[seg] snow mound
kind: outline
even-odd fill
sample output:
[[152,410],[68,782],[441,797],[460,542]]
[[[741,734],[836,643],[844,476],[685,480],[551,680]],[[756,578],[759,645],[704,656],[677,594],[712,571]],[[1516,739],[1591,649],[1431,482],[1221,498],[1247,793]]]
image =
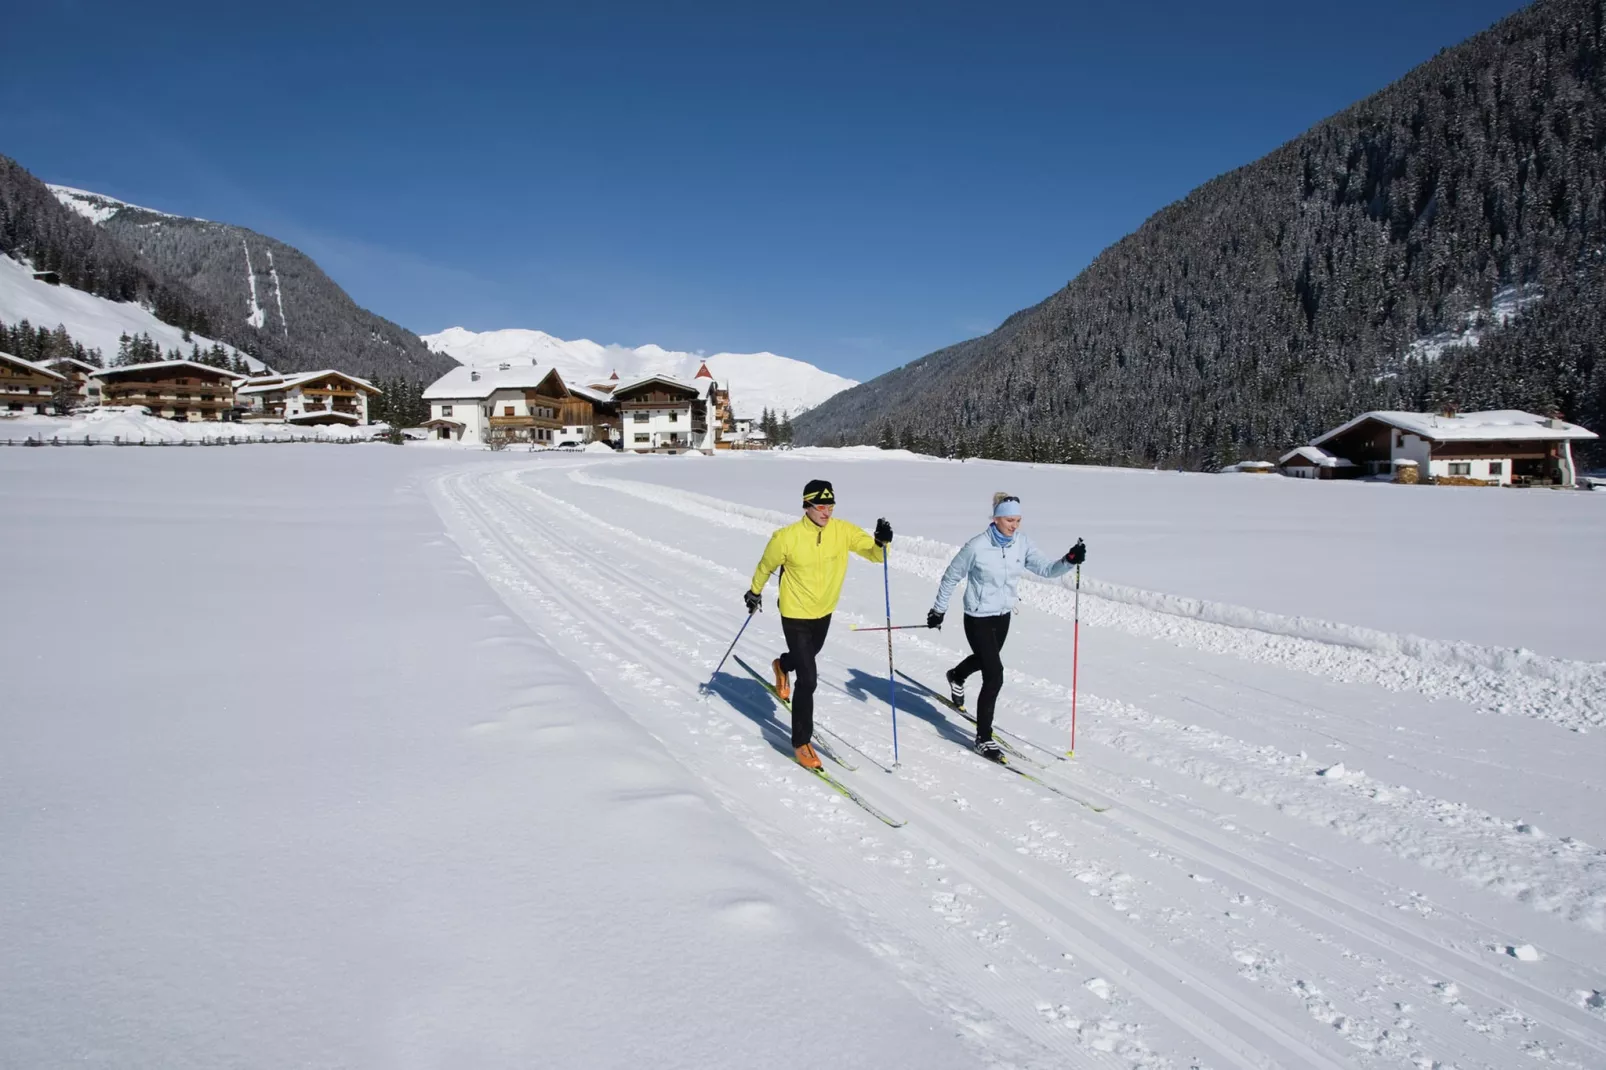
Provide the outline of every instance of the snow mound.
[[598,441],[592,441],[582,448],[582,452],[591,453],[611,454],[615,452],[612,448],[605,443]]
[[1538,950],[1531,944],[1509,946],[1505,950],[1506,954],[1520,961],[1529,962],[1539,961],[1541,956]]
[[270,441],[366,441],[388,430],[384,424],[350,426],[340,425],[305,427],[276,422],[184,422],[152,416],[144,406],[100,408],[81,416],[67,418],[38,416],[0,422],[0,439],[15,440],[34,439],[46,443],[108,445],[130,444],[153,445],[182,445],[227,441],[240,443]]

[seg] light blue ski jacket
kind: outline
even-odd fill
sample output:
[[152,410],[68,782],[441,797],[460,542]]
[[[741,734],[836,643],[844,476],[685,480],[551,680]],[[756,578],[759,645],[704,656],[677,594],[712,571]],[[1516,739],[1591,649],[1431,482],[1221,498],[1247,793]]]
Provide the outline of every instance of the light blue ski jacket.
[[1012,612],[1018,599],[1017,588],[1020,576],[1027,569],[1044,578],[1053,578],[1067,573],[1072,567],[1064,558],[1044,555],[1024,533],[1017,532],[1010,545],[1001,548],[992,540],[987,529],[965,544],[950,562],[942,578],[933,608],[939,613],[945,613],[955,587],[961,579],[965,579],[964,613],[969,616],[994,616]]

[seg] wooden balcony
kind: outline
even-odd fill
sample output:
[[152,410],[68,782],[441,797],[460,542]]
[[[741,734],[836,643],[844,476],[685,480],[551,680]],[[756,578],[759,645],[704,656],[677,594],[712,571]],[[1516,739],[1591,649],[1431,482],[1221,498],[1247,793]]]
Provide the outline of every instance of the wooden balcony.
[[132,380],[112,378],[102,380],[103,385],[107,390],[171,393],[177,391],[195,392],[204,389],[214,392],[224,392],[233,393],[231,378],[224,376],[215,379],[192,376],[190,382]]
[[232,396],[212,394],[206,397],[196,394],[185,397],[172,394],[157,394],[120,390],[106,390],[102,396],[103,403],[113,405],[141,405],[155,409],[178,407],[202,409],[216,408],[221,409],[233,408],[236,404]]
[[491,416],[489,423],[492,428],[537,428],[560,429],[563,425],[554,418],[526,416],[503,416]]

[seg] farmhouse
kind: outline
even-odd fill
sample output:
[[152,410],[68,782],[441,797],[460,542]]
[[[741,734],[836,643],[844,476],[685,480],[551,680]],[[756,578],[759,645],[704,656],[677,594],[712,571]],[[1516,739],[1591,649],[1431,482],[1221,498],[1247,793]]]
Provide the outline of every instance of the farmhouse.
[[381,394],[380,390],[369,381],[334,370],[254,377],[243,382],[236,388],[236,395],[248,418],[278,420],[301,425],[339,424],[354,425],[369,423],[369,398]]
[[651,375],[618,384],[610,395],[618,404],[623,430],[623,448],[640,453],[654,452],[675,453],[691,450],[710,453],[717,449],[719,425],[713,413],[715,383],[711,376],[701,377],[689,384],[666,375]]
[[53,391],[67,381],[67,377],[42,365],[5,353],[0,353],[0,410],[16,413],[31,411],[36,414],[46,414],[51,407]]
[[101,368],[83,361],[69,357],[59,357],[39,363],[45,368],[65,377],[73,384],[75,391],[85,404],[98,404],[100,396],[99,382],[91,377]]
[[186,360],[168,360],[97,370],[90,378],[100,384],[102,405],[146,406],[153,415],[187,421],[231,419],[235,411],[235,384],[244,377],[225,370]]
[[[430,405],[431,419],[424,425],[434,437],[478,444],[527,442],[535,446],[555,446],[563,442],[606,438],[607,421],[599,418],[598,409],[608,403],[571,390],[554,367],[531,364],[478,368],[466,366],[453,369],[426,388],[422,396]],[[566,431],[582,438],[564,438]]]
[[1367,475],[1392,475],[1401,464],[1414,464],[1423,475],[1433,478],[1462,477],[1498,485],[1527,485],[1576,486],[1577,476],[1570,443],[1598,438],[1596,434],[1561,419],[1512,410],[1459,413],[1449,410],[1441,413],[1378,411],[1365,413],[1315,439],[1310,445],[1362,468]]

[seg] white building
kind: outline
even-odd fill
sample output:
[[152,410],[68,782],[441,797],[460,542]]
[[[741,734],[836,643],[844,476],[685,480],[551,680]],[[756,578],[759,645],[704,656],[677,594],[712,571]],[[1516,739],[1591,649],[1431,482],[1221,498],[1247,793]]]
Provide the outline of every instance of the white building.
[[382,392],[369,381],[334,370],[252,377],[235,388],[236,399],[249,418],[270,419],[306,425],[329,424],[365,425],[369,423],[369,398]]
[[1401,463],[1410,462],[1430,478],[1462,477],[1499,485],[1524,484],[1576,486],[1577,476],[1570,442],[1598,438],[1596,434],[1560,419],[1514,410],[1457,413],[1448,410],[1442,414],[1383,411],[1367,412],[1315,439],[1310,445],[1364,467],[1367,475],[1392,475]]
[[594,439],[609,439],[612,403],[603,392],[582,388],[570,389],[557,369],[548,365],[506,363],[492,367],[462,366],[451,370],[424,390],[423,397],[430,405],[430,420],[424,425],[435,437],[482,445],[512,442],[526,443],[538,447],[555,447],[568,441],[579,445]]
[[711,377],[699,376],[695,382],[688,383],[666,375],[650,375],[619,383],[610,396],[618,404],[624,449],[640,453],[652,452],[675,453],[691,450],[712,454],[717,447],[719,424],[714,412],[716,384]]

